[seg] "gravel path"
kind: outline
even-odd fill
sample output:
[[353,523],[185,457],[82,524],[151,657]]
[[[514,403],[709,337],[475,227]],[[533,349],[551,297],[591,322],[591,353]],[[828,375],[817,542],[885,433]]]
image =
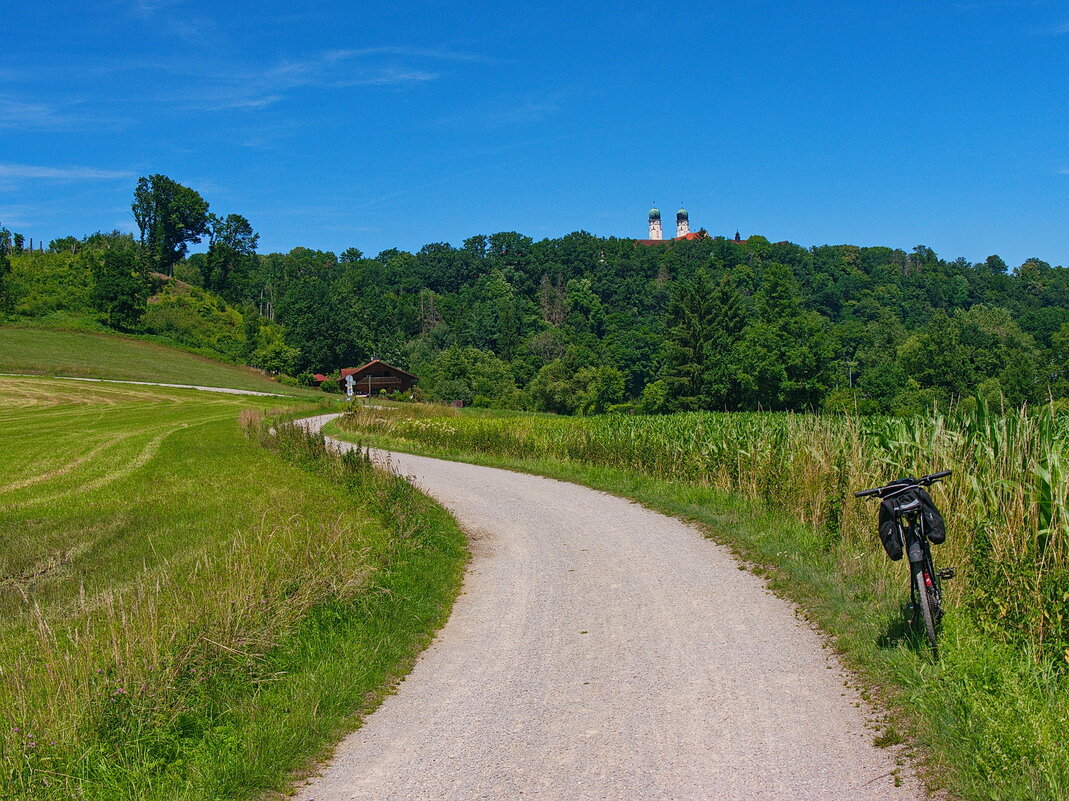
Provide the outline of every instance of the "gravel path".
[[[322,774],[297,790],[302,801],[457,799],[620,799],[742,799],[880,801],[926,797],[905,768],[899,788],[894,785],[894,754],[874,748],[861,703],[819,637],[729,554],[690,526],[616,497],[568,483],[489,468],[399,454],[390,457],[400,472],[451,510],[471,537],[473,561],[449,621],[397,691],[340,745]],[[320,427],[330,415],[309,423]]]

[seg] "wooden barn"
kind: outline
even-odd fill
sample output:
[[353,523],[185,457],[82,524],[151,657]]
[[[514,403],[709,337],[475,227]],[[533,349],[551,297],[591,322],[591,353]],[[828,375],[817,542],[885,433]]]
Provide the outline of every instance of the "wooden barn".
[[378,394],[382,390],[392,393],[396,391],[404,393],[409,392],[418,378],[412,374],[376,359],[358,368],[345,368],[340,371],[339,385],[342,393],[348,393],[348,389],[351,385],[353,395],[366,397]]

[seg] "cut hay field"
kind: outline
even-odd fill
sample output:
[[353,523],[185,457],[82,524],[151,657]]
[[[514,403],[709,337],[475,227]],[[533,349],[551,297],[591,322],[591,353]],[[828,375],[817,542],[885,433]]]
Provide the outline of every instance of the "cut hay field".
[[[316,407],[298,401],[41,378],[0,378],[0,798],[203,799],[254,797],[265,789],[284,789],[293,772],[321,754],[402,671],[443,619],[457,587],[464,560],[463,538],[449,516],[413,492],[397,492],[398,479],[362,464],[341,465],[307,441],[269,451],[239,426],[239,416],[256,432],[260,415],[284,401],[309,412]],[[155,378],[174,378],[162,367]]]
[[312,391],[282,385],[254,369],[221,363],[174,348],[120,335],[52,330],[29,327],[0,327],[0,373],[82,377],[222,387],[295,395],[312,396]]

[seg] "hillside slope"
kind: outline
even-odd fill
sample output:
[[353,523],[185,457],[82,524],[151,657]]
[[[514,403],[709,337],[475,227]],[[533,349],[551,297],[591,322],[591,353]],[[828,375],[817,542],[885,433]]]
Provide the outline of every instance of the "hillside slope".
[[0,373],[32,374],[97,378],[200,385],[304,395],[313,393],[307,390],[284,386],[253,369],[226,364],[169,347],[118,335],[0,326]]

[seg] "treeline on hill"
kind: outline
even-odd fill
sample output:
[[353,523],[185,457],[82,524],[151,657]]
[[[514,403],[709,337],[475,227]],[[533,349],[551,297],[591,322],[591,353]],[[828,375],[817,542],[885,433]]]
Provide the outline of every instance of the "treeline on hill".
[[[566,413],[597,413],[619,406],[652,413],[702,409],[783,409],[907,413],[975,394],[1012,405],[1069,397],[1069,270],[1031,258],[1012,272],[997,255],[978,263],[942,260],[926,246],[903,250],[845,245],[807,248],[754,235],[742,243],[715,236],[645,248],[628,239],[596,237],[584,232],[538,241],[514,232],[469,237],[460,248],[435,242],[414,253],[390,249],[368,259],[356,247],[337,254],[298,247],[287,253],[256,254],[257,236],[241,215],[215,216],[196,192],[159,175],[139,181],[133,206],[140,238],[114,233],[52,241],[47,254],[14,254],[7,284],[8,306],[16,315],[37,316],[61,310],[92,311],[108,326],[163,335],[188,347],[212,350],[276,373],[327,373],[377,357],[420,375],[420,391],[430,399]],[[208,252],[186,256],[186,245],[208,237]]]

